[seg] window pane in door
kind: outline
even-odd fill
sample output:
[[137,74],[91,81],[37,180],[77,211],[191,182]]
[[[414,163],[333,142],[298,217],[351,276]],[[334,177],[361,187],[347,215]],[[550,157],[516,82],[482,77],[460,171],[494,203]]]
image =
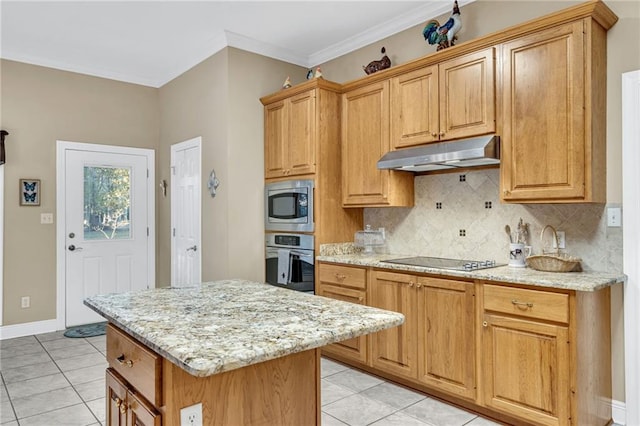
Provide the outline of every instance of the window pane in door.
[[130,188],[131,168],[126,168],[84,166],[84,240],[102,240],[125,239],[131,238],[130,220],[131,192]]

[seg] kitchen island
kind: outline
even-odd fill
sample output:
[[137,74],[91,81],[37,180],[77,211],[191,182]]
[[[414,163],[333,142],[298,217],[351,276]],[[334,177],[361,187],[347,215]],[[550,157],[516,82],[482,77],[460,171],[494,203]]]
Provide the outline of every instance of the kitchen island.
[[197,414],[200,410],[204,425],[279,424],[303,425],[320,423],[320,348],[326,345],[400,325],[404,320],[403,314],[324,298],[242,280],[225,280],[182,288],[162,288],[119,294],[101,295],[88,298],[84,303],[110,321],[107,331],[107,424],[180,425],[181,409],[198,404],[194,409]]

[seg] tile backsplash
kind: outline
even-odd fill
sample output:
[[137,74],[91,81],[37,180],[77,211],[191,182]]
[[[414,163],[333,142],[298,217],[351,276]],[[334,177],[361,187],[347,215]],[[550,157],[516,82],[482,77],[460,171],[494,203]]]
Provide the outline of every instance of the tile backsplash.
[[504,228],[508,223],[514,231],[520,218],[530,226],[529,242],[535,254],[541,254],[543,246],[550,247],[552,238],[551,232],[545,232],[544,243],[540,238],[540,234],[545,225],[551,225],[558,231],[565,231],[567,248],[562,251],[582,258],[583,270],[615,272],[622,272],[622,228],[607,227],[606,207],[621,205],[583,204],[504,204],[499,201],[499,169],[484,169],[464,172],[419,176],[415,177],[415,206],[411,208],[365,208],[363,220],[374,228],[385,227],[387,242],[385,250],[390,253],[402,255],[418,255],[475,259],[492,259],[504,263],[508,262],[508,248],[509,240]]

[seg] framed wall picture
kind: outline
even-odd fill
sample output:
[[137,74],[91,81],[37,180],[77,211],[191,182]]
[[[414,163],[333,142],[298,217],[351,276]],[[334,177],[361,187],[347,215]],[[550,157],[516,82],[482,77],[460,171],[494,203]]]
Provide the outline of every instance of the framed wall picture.
[[19,184],[20,206],[40,206],[41,187],[41,183],[39,179],[20,179]]

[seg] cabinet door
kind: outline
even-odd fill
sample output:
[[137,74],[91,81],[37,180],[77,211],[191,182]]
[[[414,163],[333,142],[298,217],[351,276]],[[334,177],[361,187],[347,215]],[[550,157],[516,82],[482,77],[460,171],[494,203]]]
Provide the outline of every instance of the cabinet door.
[[460,281],[420,277],[417,282],[418,308],[419,323],[418,328],[418,357],[419,361],[418,378],[421,382],[456,395],[474,400],[476,379],[475,370],[475,331],[474,284]]
[[316,103],[316,91],[312,90],[295,96],[288,100],[289,111],[288,114],[288,134],[286,138],[287,163],[288,175],[295,175],[315,173],[315,141],[316,135],[315,131]]
[[285,101],[281,101],[265,106],[265,114],[264,118],[265,122],[265,177],[270,178],[284,176],[287,168],[286,148],[287,118],[287,112],[285,108]]
[[106,410],[105,421],[107,426],[126,426],[127,422],[127,388],[123,380],[116,376],[117,373],[112,372],[111,369],[106,369]]
[[383,81],[343,94],[343,154],[342,158],[343,166],[343,196],[345,205],[388,205],[389,177],[389,171],[378,171],[376,162],[390,149],[389,138],[389,81]]
[[566,425],[570,424],[569,395],[570,391],[569,378],[569,339],[567,327],[535,322],[535,321],[485,314],[483,326],[483,354],[484,402],[486,406],[540,425]]
[[133,426],[161,426],[161,415],[141,397],[139,397],[135,394],[130,392],[128,395],[129,408],[128,413],[128,425]]
[[592,154],[585,152],[585,79],[584,70],[585,64],[583,22],[579,21],[574,23],[556,27],[503,44],[501,53],[503,82],[502,101],[503,124],[501,172],[502,198],[507,201],[558,200],[579,200],[585,197],[585,160]]
[[[339,342],[328,346],[322,349],[330,353],[335,353],[362,363],[367,363],[367,336],[361,336],[355,338]],[[356,290],[328,285],[324,282],[320,282],[318,288],[318,294],[322,296],[357,304],[366,304],[365,296],[365,292],[360,290]]]
[[415,278],[410,275],[377,271],[373,271],[370,286],[370,295],[369,304],[372,306],[405,314],[405,321],[403,325],[371,334],[372,358],[372,366],[391,373],[410,378],[415,378],[417,373],[416,364],[416,351],[417,343],[415,339],[417,334],[416,299]]
[[395,77],[391,81],[391,138],[394,149],[437,141],[439,137],[438,86],[438,66],[431,66]]
[[439,135],[441,139],[455,139],[491,133],[495,132],[495,72],[494,49],[490,48],[482,51],[470,54],[444,62],[439,65],[440,130]]

